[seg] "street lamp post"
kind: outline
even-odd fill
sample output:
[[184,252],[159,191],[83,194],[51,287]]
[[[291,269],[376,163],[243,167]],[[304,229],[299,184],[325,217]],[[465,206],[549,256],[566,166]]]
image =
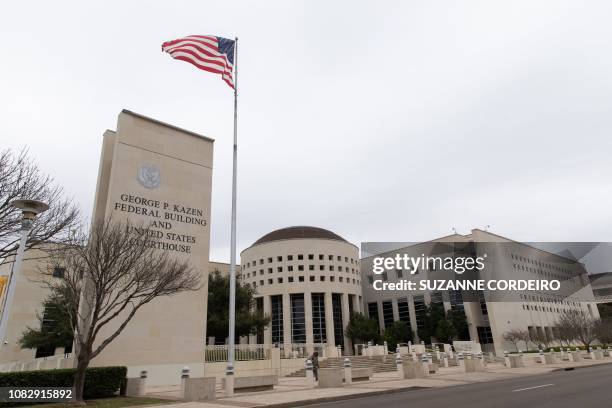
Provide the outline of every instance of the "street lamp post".
[[15,290],[17,278],[19,274],[28,236],[32,228],[32,225],[37,215],[47,210],[50,207],[45,203],[37,200],[19,199],[11,202],[10,205],[19,209],[22,211],[21,230],[21,237],[15,260],[12,268],[12,272],[9,279],[9,283],[0,320],[0,346],[8,343],[6,337],[6,331]]

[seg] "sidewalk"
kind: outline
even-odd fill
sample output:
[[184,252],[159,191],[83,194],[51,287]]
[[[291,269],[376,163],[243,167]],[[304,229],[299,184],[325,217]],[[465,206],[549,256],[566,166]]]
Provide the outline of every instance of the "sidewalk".
[[146,395],[154,397],[163,397],[176,399],[163,407],[172,408],[214,408],[241,407],[245,408],[265,406],[270,407],[290,407],[323,402],[355,398],[366,396],[413,390],[417,393],[419,389],[426,388],[448,387],[458,385],[491,381],[541,374],[554,371],[605,364],[612,364],[612,359],[606,359],[593,361],[589,360],[575,363],[565,362],[548,365],[543,365],[529,361],[527,366],[523,368],[505,368],[502,363],[489,363],[485,372],[469,373],[464,373],[462,368],[458,367],[441,368],[438,374],[431,375],[427,378],[422,379],[400,380],[395,372],[379,373],[375,374],[370,381],[359,382],[339,388],[326,388],[308,387],[305,383],[305,378],[279,378],[279,384],[269,391],[239,393],[232,397],[225,397],[224,390],[217,384],[217,400],[209,402],[186,402],[178,401],[180,394],[180,389],[162,389],[152,390]]

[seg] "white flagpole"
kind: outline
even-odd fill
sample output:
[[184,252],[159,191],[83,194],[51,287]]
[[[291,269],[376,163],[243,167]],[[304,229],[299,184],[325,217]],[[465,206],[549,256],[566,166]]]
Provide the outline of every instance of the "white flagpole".
[[237,104],[238,82],[238,39],[236,36],[234,46],[234,65],[233,69],[234,89],[234,125],[233,158],[232,198],[231,229],[230,269],[229,315],[228,361],[226,371],[226,395],[233,395],[234,381],[233,382],[234,368],[235,321],[235,301],[236,279],[236,208],[237,186]]

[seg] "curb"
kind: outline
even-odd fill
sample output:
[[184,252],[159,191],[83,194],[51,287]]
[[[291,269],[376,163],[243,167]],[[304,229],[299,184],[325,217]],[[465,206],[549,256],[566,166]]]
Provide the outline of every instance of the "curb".
[[612,360],[608,362],[604,362],[595,364],[578,366],[568,367],[562,367],[553,369],[551,372],[570,371],[586,368],[595,367],[612,364]]
[[371,391],[362,393],[318,398],[314,398],[305,400],[294,401],[283,403],[274,404],[258,405],[262,407],[279,408],[290,408],[323,403],[341,401],[374,396],[399,393],[404,392],[421,390],[431,388],[431,387],[412,386],[410,387],[406,387],[391,389],[376,391]]

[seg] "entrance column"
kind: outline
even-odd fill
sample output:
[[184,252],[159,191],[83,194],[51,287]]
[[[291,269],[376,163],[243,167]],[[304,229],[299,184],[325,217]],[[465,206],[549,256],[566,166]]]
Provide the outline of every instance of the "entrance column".
[[344,341],[344,355],[353,355],[353,349],[352,351],[353,346],[350,340],[344,333],[346,333],[346,329],[350,320],[349,297],[350,296],[347,292],[341,295],[342,303],[342,322]]
[[362,307],[361,296],[357,295],[354,295],[353,298],[353,310],[358,313],[363,313]]
[[309,356],[313,353],[314,349],[312,314],[312,301],[311,292],[304,292],[304,310],[305,318],[306,340],[306,349]]
[[291,351],[292,338],[291,321],[291,309],[290,294],[284,293],[282,296],[283,320],[283,334],[284,352],[286,357],[290,355]]
[[326,334],[326,341],[328,347],[336,347],[334,328],[333,311],[332,292],[325,292],[324,295],[325,320]]
[[[271,314],[271,297],[268,295],[263,295],[264,316],[267,316],[272,317]],[[268,345],[272,344],[272,335],[271,324],[270,324],[265,327],[264,332],[264,344]]]

